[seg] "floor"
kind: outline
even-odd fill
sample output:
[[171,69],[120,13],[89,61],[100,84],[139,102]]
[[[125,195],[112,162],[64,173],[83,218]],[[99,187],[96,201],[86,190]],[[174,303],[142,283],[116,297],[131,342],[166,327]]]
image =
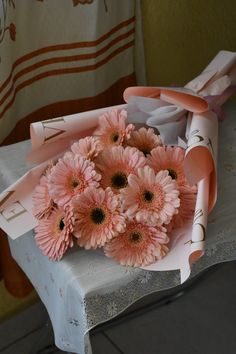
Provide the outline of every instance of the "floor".
[[[94,354],[228,354],[236,354],[236,262],[231,262],[214,267],[182,294],[166,301],[151,306],[144,311],[137,312],[133,315],[128,315],[113,322],[94,330],[91,334],[91,340]],[[25,311],[0,325],[0,354],[58,354],[63,353],[54,346],[52,329],[44,306],[39,302]]]

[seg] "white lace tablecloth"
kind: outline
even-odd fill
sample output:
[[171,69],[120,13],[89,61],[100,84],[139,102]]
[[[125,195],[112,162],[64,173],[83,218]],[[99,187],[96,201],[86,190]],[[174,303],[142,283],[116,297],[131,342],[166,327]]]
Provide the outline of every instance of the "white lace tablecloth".
[[[13,257],[28,276],[46,307],[53,325],[56,345],[63,350],[83,354],[92,353],[89,338],[89,329],[116,316],[140,298],[148,294],[177,286],[180,282],[179,271],[155,272],[119,266],[112,260],[105,257],[102,251],[87,251],[76,247],[70,250],[61,262],[54,262],[47,259],[35,245],[33,232],[29,232],[15,241],[9,241]],[[205,255],[192,267],[192,277],[214,264],[236,259],[236,104],[231,102],[224,106],[226,117],[224,122],[220,124],[219,136],[218,187],[219,194],[217,204],[209,218],[207,234]],[[26,172],[27,168],[24,162],[26,154],[30,147],[30,142],[26,141],[6,147],[0,148],[0,192],[6,188]]]

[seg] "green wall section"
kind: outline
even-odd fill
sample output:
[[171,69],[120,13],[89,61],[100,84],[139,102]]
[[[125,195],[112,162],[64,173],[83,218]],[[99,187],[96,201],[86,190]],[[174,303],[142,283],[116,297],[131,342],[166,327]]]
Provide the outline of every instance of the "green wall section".
[[236,0],[142,0],[143,25],[144,33],[144,41],[148,81],[148,85],[168,85],[172,84],[183,85],[200,73],[219,50],[225,50],[236,51]]
[[5,320],[20,311],[31,305],[37,301],[38,301],[38,297],[34,290],[30,295],[23,299],[19,299],[12,296],[8,293],[4,285],[3,281],[0,281],[0,322],[4,321]]

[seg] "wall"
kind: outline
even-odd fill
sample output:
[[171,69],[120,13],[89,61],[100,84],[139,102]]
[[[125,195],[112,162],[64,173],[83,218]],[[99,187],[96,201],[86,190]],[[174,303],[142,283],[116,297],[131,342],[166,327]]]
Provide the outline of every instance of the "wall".
[[236,0],[142,0],[143,23],[148,83],[150,85],[168,85],[173,84],[182,85],[186,83],[196,76],[221,49],[225,50],[236,51]]
[[37,301],[38,301],[38,297],[34,291],[24,299],[19,299],[15,297],[14,297],[8,293],[4,285],[3,281],[0,281],[0,323],[20,311],[21,311],[30,305],[31,305]]

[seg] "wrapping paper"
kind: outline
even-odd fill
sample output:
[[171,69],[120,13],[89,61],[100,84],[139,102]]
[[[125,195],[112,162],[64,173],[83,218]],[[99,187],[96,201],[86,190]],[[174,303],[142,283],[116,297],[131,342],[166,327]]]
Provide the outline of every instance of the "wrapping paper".
[[[217,156],[218,116],[221,116],[221,106],[235,90],[236,78],[236,53],[221,51],[200,75],[182,88],[170,87],[132,87],[125,90],[124,95],[126,104],[114,107],[119,109],[124,108],[128,110],[128,121],[141,125],[147,125],[159,130],[166,144],[178,144],[186,148],[184,167],[189,183],[198,185],[198,190],[195,214],[192,222],[186,224],[184,228],[173,231],[171,249],[167,256],[163,260],[144,268],[151,270],[165,270],[180,269],[182,282],[187,279],[191,271],[191,264],[204,254],[204,243],[206,236],[208,214],[214,206],[217,198],[216,169]],[[28,157],[29,162],[40,163],[0,195],[0,226],[13,239],[19,237],[34,227],[37,223],[31,212],[31,198],[32,192],[47,164],[48,160],[58,158],[75,140],[92,132],[97,124],[98,117],[110,107],[102,109],[35,123],[31,125],[32,150]]]

